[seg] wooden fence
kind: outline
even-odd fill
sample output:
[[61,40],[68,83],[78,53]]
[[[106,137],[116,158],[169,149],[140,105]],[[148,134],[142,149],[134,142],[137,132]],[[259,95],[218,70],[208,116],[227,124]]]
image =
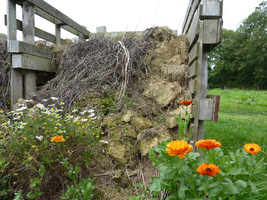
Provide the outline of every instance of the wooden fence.
[[222,39],[222,18],[223,0],[190,0],[183,25],[183,33],[187,35],[190,41],[189,54],[189,76],[190,80],[189,84],[189,88],[193,96],[193,111],[192,109],[193,121],[191,124],[193,134],[192,142],[195,142],[200,139],[204,139],[204,120],[211,120],[218,121],[218,113],[220,96],[214,95],[207,96],[208,80],[208,66],[207,62],[208,58],[208,52],[220,43]]
[[[35,71],[40,71],[55,72],[55,66],[52,65],[51,60],[53,56],[52,52],[34,45],[34,36],[38,37],[56,44],[64,42],[60,37],[60,30],[62,28],[78,36],[80,41],[84,41],[95,36],[83,27],[78,24],[56,9],[42,0],[8,0],[6,22],[8,29],[7,33],[8,50],[12,55],[11,88],[11,104],[14,105],[20,97],[29,97],[36,89]],[[192,115],[193,115],[193,121],[190,125],[193,131],[192,143],[204,137],[204,120],[211,120],[217,121],[220,97],[215,95],[207,96],[207,89],[208,85],[207,81],[208,77],[207,60],[208,52],[221,42],[222,38],[222,16],[223,0],[190,0],[183,24],[183,33],[187,35],[190,41],[189,54],[189,87],[194,99]],[[35,27],[34,18],[36,14],[55,24],[55,34],[53,35]],[[16,20],[16,4],[22,5],[22,21]],[[17,41],[16,34],[16,30],[21,30],[23,34],[23,41]],[[106,32],[105,27],[98,27],[97,33]]]
[[[34,45],[34,36],[35,36],[58,45],[64,42],[61,38],[61,28],[79,37],[79,41],[84,41],[89,38],[89,31],[44,1],[42,0],[7,0],[7,16],[5,16],[5,22],[7,26],[7,49],[11,54],[11,61],[12,65],[10,81],[11,83],[11,105],[14,105],[20,97],[28,98],[32,93],[36,91],[36,78],[35,71],[55,72],[56,70],[51,61],[53,55],[52,51],[38,47]],[[51,34],[45,31],[35,27],[35,14],[55,24],[55,34]],[[16,19],[16,3],[22,7],[22,21]],[[22,31],[23,41],[17,41],[17,30]]]

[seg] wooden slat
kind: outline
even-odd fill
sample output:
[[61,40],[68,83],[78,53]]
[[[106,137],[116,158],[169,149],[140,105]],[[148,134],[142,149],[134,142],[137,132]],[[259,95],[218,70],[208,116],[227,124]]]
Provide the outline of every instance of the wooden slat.
[[204,33],[203,38],[203,44],[218,44],[220,41],[221,30],[220,29],[220,23],[219,19],[207,19],[203,20],[203,22],[204,27],[203,28]]
[[[50,42],[55,43],[56,43],[56,37],[54,35],[40,29],[36,27],[34,29],[35,36],[43,39]],[[22,30],[22,21],[18,20],[16,20],[16,24],[17,30],[23,31]],[[5,25],[7,25],[7,17],[5,14]],[[61,44],[64,44],[65,41],[62,38],[61,40]]]
[[202,97],[199,101],[199,120],[212,120],[213,116],[213,99],[203,98]]
[[191,25],[187,34],[187,36],[189,39],[189,49],[193,48],[192,47],[197,41],[199,37],[200,31],[200,23],[198,18],[197,17],[195,18],[194,19]]
[[219,108],[220,102],[220,96],[218,95],[208,95],[207,98],[213,99],[213,106],[212,111],[213,109],[213,115],[212,120],[216,122],[218,121]]
[[11,74],[10,79],[11,79],[10,83],[11,97],[11,104],[12,106],[17,102],[19,98],[23,98],[23,77],[21,69],[17,69],[11,68]]
[[198,87],[199,83],[198,85],[198,80],[196,79],[192,79],[194,80],[190,80],[189,83],[188,88],[191,93],[194,94],[197,92]]
[[41,17],[51,22],[52,23],[57,24],[61,24],[61,28],[62,28],[71,33],[77,36],[79,36],[79,31],[78,31],[71,27],[66,25],[61,21],[56,19],[56,18],[40,9],[40,8],[37,7],[36,10],[36,14]]
[[199,42],[195,44],[192,48],[189,53],[189,62],[188,62],[190,66],[195,60],[197,60],[200,56],[200,44]]
[[47,49],[41,48],[37,46],[27,43],[21,41],[11,40],[10,43],[10,45],[7,50],[11,53],[24,53],[34,55],[40,57],[46,58],[48,59],[52,59],[54,54],[53,52]]
[[56,72],[56,67],[53,65],[52,64],[50,59],[43,58],[27,54],[19,54],[15,55],[16,54],[12,55],[12,60],[13,68],[19,68],[23,69],[40,71],[51,72]]
[[44,11],[48,13],[64,23],[75,29],[83,34],[87,37],[89,37],[89,31],[85,29],[85,28],[81,26],[73,20],[71,19],[67,16],[58,10],[53,7],[49,4],[42,0],[27,0]]
[[[30,3],[26,1],[23,2],[22,11],[23,15],[22,16],[22,30],[23,40],[26,44],[27,43],[34,45],[34,37],[35,17],[35,6]],[[36,92],[36,77],[35,72],[31,71],[26,71],[24,74],[24,89],[25,97],[26,99],[30,98],[31,95]]]
[[188,73],[188,78],[193,78],[197,76],[198,74],[198,70],[199,64],[198,60],[196,60],[189,66]]
[[223,2],[219,0],[203,0],[203,5],[201,5],[201,9],[200,16],[201,19],[217,19],[222,17],[222,12]]
[[198,15],[196,15],[196,11],[198,10],[201,0],[192,0],[194,1],[190,2],[189,6],[192,8],[188,9],[189,11],[189,13],[186,13],[186,17],[184,18],[188,19],[184,22],[183,26],[182,31],[184,34],[188,33],[189,27],[190,27],[192,22],[194,18],[194,17],[198,17]]

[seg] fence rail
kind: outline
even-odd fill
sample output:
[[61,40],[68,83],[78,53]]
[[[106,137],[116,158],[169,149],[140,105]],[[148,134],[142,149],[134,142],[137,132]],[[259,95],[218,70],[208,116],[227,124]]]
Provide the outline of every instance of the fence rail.
[[[90,32],[80,25],[44,1],[42,0],[7,0],[7,14],[5,17],[5,23],[7,26],[7,48],[11,55],[12,66],[11,73],[11,105],[14,105],[20,97],[28,98],[36,89],[36,79],[35,71],[56,72],[56,67],[52,64],[51,60],[53,56],[53,52],[49,50],[38,47],[34,45],[34,38],[35,36],[58,45],[63,44],[64,40],[61,37],[61,28],[79,37],[79,41],[82,42],[89,38]],[[35,27],[35,14],[55,24],[55,34],[49,33],[39,28]],[[22,8],[22,22],[16,18],[16,6],[18,3]],[[22,31],[23,41],[17,41],[17,30]]]

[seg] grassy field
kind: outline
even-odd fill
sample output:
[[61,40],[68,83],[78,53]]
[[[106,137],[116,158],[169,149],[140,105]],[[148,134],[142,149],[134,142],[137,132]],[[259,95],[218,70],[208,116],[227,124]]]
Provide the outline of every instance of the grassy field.
[[[205,138],[211,138],[220,141],[225,149],[234,150],[241,148],[244,144],[249,143],[255,143],[261,146],[263,152],[267,151],[267,91],[245,90],[240,90],[236,89],[230,90],[213,89],[208,91],[208,94],[219,95],[221,96],[220,106],[219,113],[219,121],[217,122],[209,121],[205,122]],[[261,155],[266,156],[265,152]]]

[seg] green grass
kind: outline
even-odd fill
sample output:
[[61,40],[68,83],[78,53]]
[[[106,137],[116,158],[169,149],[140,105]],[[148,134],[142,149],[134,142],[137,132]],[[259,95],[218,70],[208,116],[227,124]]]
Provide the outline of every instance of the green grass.
[[[230,90],[213,89],[208,91],[208,94],[219,95],[221,96],[219,112],[219,121],[217,122],[209,121],[205,122],[205,138],[215,139],[221,142],[225,149],[230,150],[236,150],[242,148],[244,144],[249,143],[255,143],[261,146],[263,153],[267,150],[267,106],[267,91],[245,90],[240,90],[236,89]],[[263,157],[266,153],[261,154],[263,155]]]

